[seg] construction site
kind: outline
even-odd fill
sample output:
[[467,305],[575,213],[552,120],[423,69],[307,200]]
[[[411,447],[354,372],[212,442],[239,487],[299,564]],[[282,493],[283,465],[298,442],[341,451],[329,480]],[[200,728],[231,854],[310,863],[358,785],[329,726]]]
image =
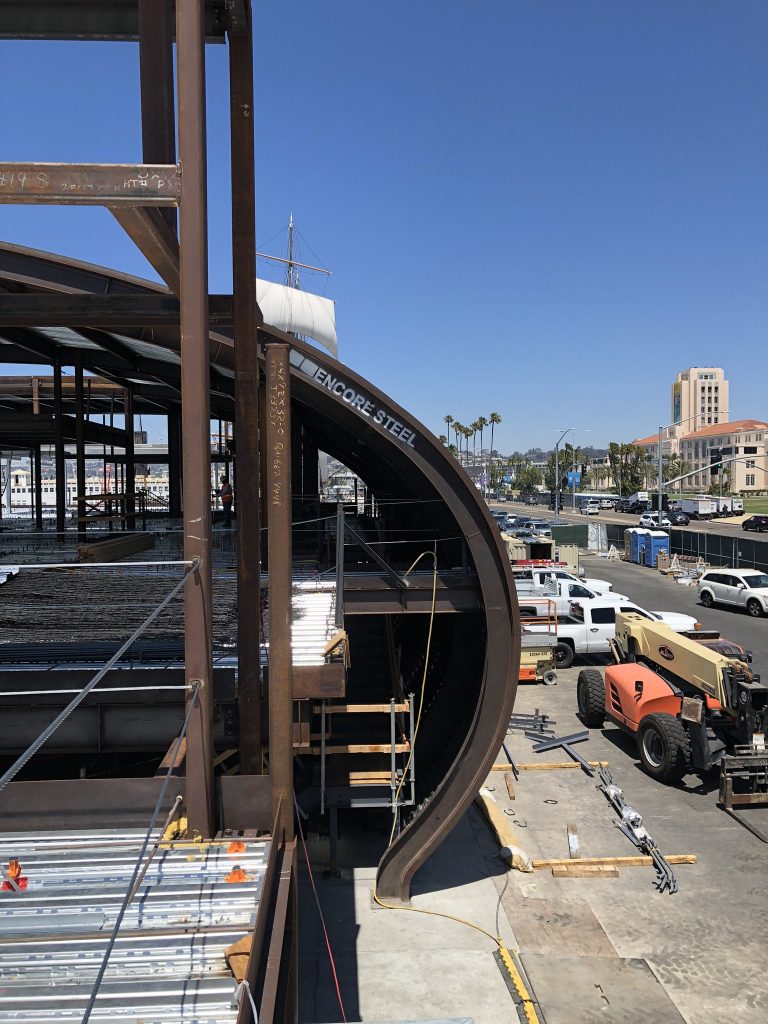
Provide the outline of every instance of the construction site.
[[[0,162],[0,205],[99,207],[148,261],[158,281],[48,250],[0,240],[0,362],[12,370],[0,379],[0,650],[0,1021],[284,1024],[394,1021],[558,1024],[764,1021],[768,1010],[760,933],[744,923],[768,909],[763,883],[768,835],[768,691],[758,672],[768,653],[757,617],[736,639],[723,611],[695,608],[696,588],[661,582],[655,570],[567,538],[521,540],[502,532],[479,488],[446,445],[381,388],[339,360],[331,303],[288,282],[266,286],[256,273],[254,14],[250,0],[0,0],[0,44],[129,43],[136,51],[140,82],[141,154],[127,164]],[[231,189],[232,291],[210,292],[207,117],[229,122]],[[226,51],[228,106],[206,105],[206,52]],[[650,612],[618,592],[631,587],[645,605],[666,585],[670,612]],[[160,421],[163,443],[148,442],[142,420]],[[150,466],[162,466],[162,492],[149,486]],[[345,483],[330,494],[328,464]]]

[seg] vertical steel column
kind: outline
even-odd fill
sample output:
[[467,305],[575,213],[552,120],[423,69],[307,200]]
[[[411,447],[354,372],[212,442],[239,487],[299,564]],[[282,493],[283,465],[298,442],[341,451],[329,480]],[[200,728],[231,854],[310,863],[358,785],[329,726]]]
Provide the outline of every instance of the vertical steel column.
[[85,497],[86,487],[85,464],[84,397],[84,384],[82,354],[78,349],[75,355],[75,408],[76,456],[77,522],[78,542],[84,542],[86,538],[86,525],[84,521],[86,510]]
[[255,192],[253,105],[253,68],[251,6],[249,1],[246,5],[247,29],[229,33],[233,276],[235,381],[235,424],[237,479],[236,502],[238,553],[237,595],[238,601],[238,685],[240,770],[243,775],[261,772],[260,610],[260,506],[258,326],[261,320],[256,294]]
[[184,483],[184,558],[199,561],[199,570],[185,586],[185,665],[187,682],[200,681],[200,692],[188,726],[186,802],[190,828],[209,838],[214,832],[212,660],[212,550],[210,484],[210,409],[209,380],[205,93],[203,0],[176,0],[176,26],[179,124],[178,137],[183,183],[180,217],[180,319],[183,463]]
[[[173,64],[173,18],[170,0],[138,0],[142,138],[144,164],[176,164]],[[159,211],[175,232],[177,223],[175,207],[162,207]]]
[[136,530],[136,524],[135,509],[136,505],[135,466],[135,439],[132,389],[126,388],[124,394],[125,408],[124,427],[127,434],[125,452],[125,486],[127,495],[125,509],[127,517],[126,526],[128,530]]
[[34,493],[35,507],[35,525],[38,530],[42,530],[43,526],[42,483],[42,461],[40,444],[34,450],[34,475],[35,489]]
[[168,412],[167,419],[168,458],[169,496],[169,517],[174,518],[181,518],[181,450],[180,415],[178,411]]
[[[259,428],[259,461],[261,486],[260,487],[260,520],[266,526],[268,522],[268,498],[266,482],[268,478],[268,457],[266,437],[267,433],[267,397],[265,377],[263,373],[259,375],[259,404],[258,408]],[[268,570],[268,562],[269,556],[268,545],[262,543],[261,556],[261,565],[264,570]]]
[[292,552],[291,539],[292,502],[291,497],[291,433],[289,344],[275,343],[266,345],[267,428],[266,432],[267,474],[269,581],[269,754],[273,816],[280,812],[279,827],[285,829],[286,840],[292,839],[294,834],[292,701],[293,689],[291,631]]

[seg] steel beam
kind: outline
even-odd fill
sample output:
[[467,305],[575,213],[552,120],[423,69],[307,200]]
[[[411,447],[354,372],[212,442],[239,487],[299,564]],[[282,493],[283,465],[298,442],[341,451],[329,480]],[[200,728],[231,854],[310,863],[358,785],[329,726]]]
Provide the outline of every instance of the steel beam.
[[238,539],[238,648],[240,747],[240,771],[245,774],[261,772],[260,599],[260,553],[259,376],[257,330],[262,320],[256,298],[255,186],[253,116],[253,58],[250,25],[246,9],[246,24],[235,34],[230,33],[230,87],[233,275],[235,365],[235,426],[237,470],[236,504]]
[[176,165],[120,164],[12,163],[1,162],[0,167],[0,204],[99,205],[131,205],[174,206],[178,204],[181,194],[181,173]]
[[56,529],[59,534],[63,534],[65,530],[66,500],[66,456],[64,444],[63,421],[62,366],[58,358],[54,364],[54,406],[55,446],[55,476],[56,498]]
[[[135,507],[135,436],[134,429],[133,396],[132,389],[128,387],[124,391],[125,463],[126,492],[128,496],[126,503],[127,520],[126,525],[128,530],[135,530],[136,526]],[[143,524],[146,528],[146,520]]]
[[[152,327],[178,325],[180,316],[180,304],[175,295],[162,293],[93,295],[89,294],[0,293],[0,320],[5,335],[5,326],[39,327],[52,326],[66,326],[71,327],[88,326],[108,328],[116,326]],[[208,323],[215,325],[231,325],[233,321],[233,301],[230,295],[213,295],[208,298]]]
[[180,415],[178,411],[173,411],[167,413],[168,459],[169,501],[169,517],[174,518],[181,518],[181,454]]
[[[138,0],[142,136],[143,160],[148,163],[176,164],[173,57],[173,14],[170,0]],[[175,233],[177,225],[175,208],[166,206],[160,213],[167,224]]]
[[75,354],[75,425],[76,459],[77,523],[78,542],[83,543],[86,538],[86,526],[84,519],[86,509],[85,496],[86,491],[85,450],[85,430],[84,383],[82,353],[78,350]]
[[193,709],[188,730],[186,799],[190,828],[209,838],[215,829],[213,774],[212,628],[212,550],[210,480],[207,228],[205,87],[203,7],[199,0],[176,0],[176,24],[179,121],[178,133],[179,155],[185,178],[185,190],[180,220],[180,265],[181,285],[180,308],[183,464],[184,468],[184,558],[199,562],[199,570],[185,586],[185,665],[187,682],[201,682],[198,701]]
[[145,207],[129,207],[110,207],[112,214],[127,234],[175,295],[180,294],[178,241],[173,229],[162,215],[163,211]]
[[293,773],[291,605],[292,572],[291,430],[289,345],[277,342],[266,347],[266,383],[267,403],[266,416],[267,478],[269,577],[269,758],[272,781],[272,805],[280,831],[285,830],[286,839],[293,839]]
[[34,460],[35,509],[35,525],[37,530],[42,530],[43,526],[42,484],[42,462],[40,445],[35,447],[33,456]]

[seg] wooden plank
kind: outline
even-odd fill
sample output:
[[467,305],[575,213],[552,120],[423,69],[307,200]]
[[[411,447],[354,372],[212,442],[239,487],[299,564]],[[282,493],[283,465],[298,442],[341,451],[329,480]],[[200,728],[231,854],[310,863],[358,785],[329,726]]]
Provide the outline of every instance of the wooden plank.
[[[623,867],[639,867],[650,866],[653,862],[651,856],[638,855],[634,856],[584,858],[579,862],[584,865],[599,865]],[[572,865],[571,859],[556,858],[548,859],[532,860],[533,869],[551,868]],[[670,865],[689,864],[697,864],[697,855],[666,855],[665,859]]]
[[[325,708],[326,715],[333,713],[390,713],[392,709],[391,704],[361,704],[327,705]],[[395,703],[394,710],[400,713],[404,713],[410,711],[410,706],[407,701],[404,703]],[[315,714],[320,714],[322,711],[322,705],[317,705],[312,707]]]
[[[343,744],[341,745],[326,746],[325,751],[326,755],[345,754],[390,754],[393,747],[389,744]],[[396,753],[404,753],[410,750],[410,743],[397,743],[394,748]],[[321,754],[321,747],[311,747],[308,753],[319,755]]]
[[563,878],[568,877],[619,877],[619,869],[614,865],[586,865],[576,861],[568,865],[554,866],[551,870],[553,877]]
[[510,800],[515,800],[515,794],[513,780],[513,776],[511,772],[507,772],[504,776],[505,781],[508,794]]
[[[557,770],[580,769],[581,765],[578,762],[570,761],[568,762],[557,762],[549,763],[545,762],[527,763],[516,763],[515,766],[518,771],[544,771]],[[511,767],[509,763],[497,763],[492,766],[491,771],[501,771],[505,772],[509,771]],[[608,761],[592,761],[588,762],[591,767],[608,767]]]

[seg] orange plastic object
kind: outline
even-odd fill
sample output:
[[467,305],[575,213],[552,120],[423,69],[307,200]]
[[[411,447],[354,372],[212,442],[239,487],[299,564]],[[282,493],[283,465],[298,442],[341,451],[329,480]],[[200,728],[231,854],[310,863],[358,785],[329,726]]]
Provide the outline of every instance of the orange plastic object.
[[235,865],[225,878],[225,882],[230,883],[240,883],[249,881],[251,877],[238,865]]
[[26,876],[22,876],[22,867],[18,858],[13,858],[9,860],[8,869],[6,873],[7,877],[0,886],[0,891],[15,891],[15,887],[19,889],[27,889],[28,880]]
[[233,840],[229,845],[227,849],[227,853],[232,854],[241,853],[246,851],[246,847],[245,843],[241,841]]

